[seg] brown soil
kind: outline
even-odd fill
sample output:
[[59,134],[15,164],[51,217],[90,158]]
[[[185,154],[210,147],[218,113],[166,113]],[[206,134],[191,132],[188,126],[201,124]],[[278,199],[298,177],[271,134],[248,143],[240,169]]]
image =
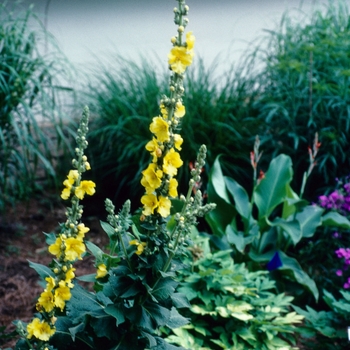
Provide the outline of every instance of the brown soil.
[[[57,201],[58,195],[54,194],[30,200],[29,202],[19,203],[15,207],[6,209],[5,213],[0,214],[0,349],[14,348],[17,338],[4,339],[1,329],[6,326],[5,334],[9,334],[14,331],[16,327],[11,323],[15,320],[30,321],[36,311],[35,308],[36,300],[42,291],[36,271],[29,266],[28,260],[46,265],[51,262],[52,256],[47,250],[47,246],[43,232],[57,232],[59,223],[65,221],[65,208],[61,202]],[[91,241],[101,247],[107,244],[107,236],[100,230],[99,220],[95,217],[86,217],[83,222],[91,229],[86,236]],[[75,263],[76,275],[79,276],[95,272],[91,256]]]

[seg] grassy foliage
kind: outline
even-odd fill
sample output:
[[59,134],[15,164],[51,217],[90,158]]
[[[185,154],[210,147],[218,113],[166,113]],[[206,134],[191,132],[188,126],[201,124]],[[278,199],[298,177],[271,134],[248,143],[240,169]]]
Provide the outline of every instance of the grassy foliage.
[[320,187],[331,184],[335,177],[347,175],[350,171],[348,159],[349,142],[348,135],[350,128],[349,101],[350,67],[350,43],[349,39],[350,25],[348,7],[342,2],[330,2],[325,9],[316,11],[308,18],[300,19],[300,13],[295,16],[288,13],[284,15],[277,30],[268,32],[264,44],[266,51],[259,47],[258,56],[262,59],[263,69],[257,80],[261,91],[254,105],[260,123],[265,152],[275,155],[281,152],[288,154],[292,157],[297,175],[296,180],[300,184],[302,174],[306,167],[306,159],[307,148],[312,142],[315,132],[318,132],[322,144],[315,174],[316,184],[309,188],[309,193]]
[[38,188],[37,178],[38,174],[43,178],[54,180],[56,174],[53,163],[59,146],[63,154],[69,147],[64,134],[66,128],[58,116],[58,91],[64,87],[59,85],[58,79],[68,67],[57,47],[52,45],[52,56],[45,56],[39,52],[40,44],[43,48],[44,41],[53,45],[52,40],[31,8],[24,10],[17,3],[13,8],[12,12],[6,3],[0,6],[0,16],[1,20],[0,29],[0,102],[0,210],[4,208],[6,202],[26,198]]
[[[95,171],[95,178],[101,191],[110,193],[114,191],[116,197],[123,199],[139,197],[138,186],[141,177],[140,173],[150,159],[145,153],[143,148],[150,138],[149,121],[160,113],[156,103],[160,97],[160,92],[167,83],[165,70],[158,75],[152,65],[144,59],[141,65],[119,58],[112,66],[99,64],[94,73],[95,82],[90,83],[86,101],[95,116],[90,125],[91,131],[89,138],[94,147],[90,148],[89,158]],[[251,140],[249,135],[255,135],[256,121],[250,117],[248,105],[252,104],[255,95],[251,94],[254,82],[244,75],[244,67],[226,73],[222,76],[216,76],[214,66],[206,69],[202,60],[198,59],[194,65],[194,69],[190,68],[185,84],[185,94],[186,116],[183,120],[181,133],[185,141],[181,153],[186,169],[195,158],[196,151],[202,143],[207,144],[209,165],[213,162],[216,155],[222,153],[226,156],[223,166],[244,179]],[[186,171],[180,170],[179,177],[180,187],[187,183],[189,179]]]

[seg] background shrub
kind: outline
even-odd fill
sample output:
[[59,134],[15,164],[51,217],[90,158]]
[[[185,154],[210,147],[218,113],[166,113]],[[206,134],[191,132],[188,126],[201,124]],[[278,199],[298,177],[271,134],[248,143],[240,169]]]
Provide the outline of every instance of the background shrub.
[[[63,90],[70,91],[62,85],[62,77],[67,74],[69,69],[67,63],[38,18],[30,8],[24,10],[17,2],[9,4],[5,2],[0,7],[0,154],[0,210],[4,208],[6,203],[27,198],[40,187],[37,179],[54,182],[56,173],[54,162],[59,154],[64,155],[69,148],[66,134],[69,128],[63,124],[58,106],[60,105],[58,92]],[[41,53],[45,45],[50,45],[50,56]]]

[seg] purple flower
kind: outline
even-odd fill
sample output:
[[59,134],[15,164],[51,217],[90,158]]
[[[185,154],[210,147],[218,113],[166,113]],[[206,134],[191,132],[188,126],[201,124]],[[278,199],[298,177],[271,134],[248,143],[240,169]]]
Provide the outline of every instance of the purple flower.
[[336,273],[337,276],[342,276],[343,275],[343,271],[341,270],[337,270]]

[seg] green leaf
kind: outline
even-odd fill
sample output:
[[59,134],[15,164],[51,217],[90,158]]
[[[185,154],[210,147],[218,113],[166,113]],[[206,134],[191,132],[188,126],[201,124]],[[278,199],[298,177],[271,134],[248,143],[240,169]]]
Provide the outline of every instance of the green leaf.
[[170,311],[170,317],[167,322],[166,326],[172,329],[175,329],[183,326],[189,323],[189,319],[188,319],[184,317],[179,313],[175,307],[173,307]]
[[[301,231],[299,222],[297,220],[289,221],[280,218],[276,218],[273,222],[268,223],[272,226],[279,227],[285,231],[291,238],[295,246],[298,242],[299,242],[302,237],[302,233]],[[281,248],[283,247],[279,247],[277,248]]]
[[276,207],[278,205],[284,201],[287,195],[287,187],[291,181],[293,175],[291,157],[282,154],[271,161],[269,168],[264,177],[256,188],[253,194],[254,203],[257,205],[259,213],[259,220],[268,217]]
[[173,303],[173,305],[177,308],[188,308],[191,306],[188,300],[188,299],[184,293],[174,293],[171,295],[171,299]]
[[169,277],[165,278],[161,278],[154,289],[152,291],[152,295],[159,300],[164,300],[168,298],[173,294],[178,283],[171,278],[172,277]]
[[86,241],[85,243],[87,247],[91,252],[96,259],[97,261],[101,261],[104,253],[100,248],[93,243],[89,241]]
[[35,270],[43,280],[44,279],[47,277],[55,277],[55,276],[52,270],[46,266],[41,264],[32,262],[28,260],[29,264],[29,266]]
[[227,190],[225,183],[225,179],[222,172],[219,160],[219,156],[215,159],[210,175],[210,181],[217,195],[227,203],[227,204],[231,204],[231,203]]
[[124,322],[125,320],[125,318],[121,308],[120,308],[116,305],[112,304],[114,305],[109,305],[105,308],[105,312],[109,315],[114,317],[116,320],[116,326],[118,326]]
[[242,217],[248,221],[251,215],[251,207],[249,197],[247,193],[244,188],[231,178],[225,176],[224,179],[226,186],[227,189],[232,196],[233,198],[235,207],[237,211]]
[[344,216],[336,212],[329,212],[322,216],[322,226],[338,227],[339,228],[350,229],[350,221]]
[[104,231],[109,237],[113,239],[116,235],[116,233],[114,229],[109,223],[102,221],[100,221],[101,226]]
[[317,227],[321,225],[321,218],[322,214],[325,210],[315,205],[310,205],[312,206],[307,206],[300,212],[296,214],[296,219],[299,220],[302,237],[312,237],[314,234]]
[[95,282],[96,280],[96,274],[94,273],[95,274],[90,274],[76,277],[77,280],[85,282]]
[[306,289],[310,291],[313,295],[317,301],[319,297],[319,292],[315,283],[302,268],[296,259],[289,257],[283,252],[279,250],[279,255],[283,265],[278,269],[283,272],[286,273],[292,277],[300,284]]

